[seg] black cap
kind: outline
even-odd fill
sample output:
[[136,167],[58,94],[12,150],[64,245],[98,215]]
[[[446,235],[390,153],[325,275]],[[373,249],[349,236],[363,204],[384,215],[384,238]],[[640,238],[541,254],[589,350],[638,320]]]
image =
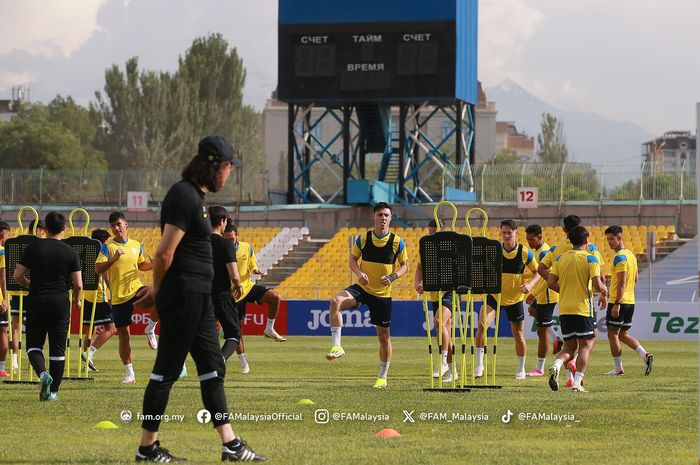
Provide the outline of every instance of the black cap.
[[235,158],[233,148],[229,142],[224,137],[218,136],[208,136],[199,141],[197,154],[200,156],[208,157],[210,161],[218,161],[231,162],[233,163]]

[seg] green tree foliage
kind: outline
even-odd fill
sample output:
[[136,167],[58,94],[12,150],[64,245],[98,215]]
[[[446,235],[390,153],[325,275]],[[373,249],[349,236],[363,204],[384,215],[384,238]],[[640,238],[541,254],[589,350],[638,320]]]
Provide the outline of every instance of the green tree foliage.
[[[642,180],[630,180],[613,190],[609,197],[618,200],[634,200],[639,199],[642,194],[644,199],[651,200],[674,200],[680,198],[681,194],[681,190],[680,173],[668,174],[660,173],[662,174],[644,175]],[[697,191],[694,176],[686,176],[682,189],[683,198],[688,199],[695,199],[697,195]]]
[[496,153],[491,163],[498,164],[513,164],[520,163],[520,159],[514,151],[506,148],[505,148]]
[[195,39],[192,45],[178,61],[178,70],[173,73],[139,70],[137,57],[128,60],[123,72],[116,64],[106,70],[104,94],[97,92],[92,107],[93,118],[106,129],[97,141],[104,150],[111,167],[154,170],[169,169],[181,169],[194,154],[199,140],[207,134],[225,135],[242,155],[245,166],[243,175],[245,196],[263,197],[259,180],[260,168],[265,166],[259,135],[259,114],[251,107],[243,104],[243,91],[246,73],[243,63],[235,48],[231,48],[221,34],[213,34],[207,37]]
[[563,125],[556,117],[548,113],[543,113],[541,123],[541,131],[537,138],[537,154],[541,162],[550,163],[565,163],[568,158],[568,150],[565,143],[563,133]]
[[95,133],[95,127],[90,121],[88,111],[76,104],[70,97],[65,99],[58,95],[48,106],[36,103],[21,108],[17,116],[8,123],[0,126],[0,168],[89,169],[100,169],[106,166],[103,153],[93,148],[92,143]]

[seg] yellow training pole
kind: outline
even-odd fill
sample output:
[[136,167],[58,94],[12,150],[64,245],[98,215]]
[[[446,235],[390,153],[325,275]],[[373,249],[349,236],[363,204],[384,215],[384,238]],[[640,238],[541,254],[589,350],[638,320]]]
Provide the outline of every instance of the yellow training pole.
[[[19,292],[19,307],[18,330],[18,381],[22,381],[22,353],[23,331],[24,324],[23,323],[23,308],[24,300],[23,302],[24,292]],[[29,380],[31,381],[33,377],[31,367],[29,373]]]
[[65,373],[64,378],[70,377],[70,361],[71,351],[70,344],[71,336],[72,314],[72,295],[73,291],[71,289],[69,292],[69,302],[70,310],[69,312],[68,327],[66,344],[65,355]]
[[[23,297],[29,294],[22,291],[19,292],[19,303],[18,338],[18,381],[21,381],[22,359],[21,352],[22,354],[22,343],[23,341],[22,332],[24,328],[23,313]],[[39,215],[36,209],[30,206],[23,206],[18,213],[18,223],[20,230],[20,235],[24,235],[24,228],[22,222],[22,216],[25,211],[29,211],[33,213],[35,218],[32,234],[36,235],[36,231],[39,220]],[[29,376],[29,380],[33,381],[33,372],[30,363]]]
[[[94,329],[94,320],[96,309],[97,301],[97,291],[95,291],[95,297],[92,303],[92,314],[90,319],[89,330],[87,334],[87,342],[84,348],[86,354],[84,371],[86,379],[88,376],[88,371],[89,363],[91,355],[90,350],[91,344],[91,340]],[[83,307],[86,301],[83,298]]]
[[[451,366],[448,365],[451,378],[452,376],[452,388],[456,388],[456,380],[454,375],[457,371],[456,366],[456,355],[455,351],[456,335],[456,323],[455,319],[457,315],[455,311],[455,304],[457,304],[457,308],[459,308],[458,296],[456,292],[452,291],[451,319],[451,357],[452,361]],[[441,312],[442,314],[442,307]]]
[[442,301],[444,294],[441,289],[438,293],[438,326],[436,329],[436,334],[438,342],[438,350],[439,354],[438,361],[439,359],[438,366],[439,364],[438,373],[440,374],[438,384],[439,388],[443,388],[442,364],[442,360],[443,334],[443,322]]
[[501,304],[501,294],[496,295],[497,303],[496,315],[495,324],[494,344],[493,353],[493,365],[492,384],[496,385],[495,384],[496,376],[496,365],[497,351],[498,335],[500,318]]
[[428,305],[428,296],[425,291],[423,294],[423,304],[426,321],[426,330],[428,341],[429,365],[429,372],[430,386],[432,390],[434,388],[433,367],[432,341],[430,322],[429,312]]
[[[77,358],[78,372],[77,376],[81,377],[83,365],[81,359],[83,349],[82,345],[83,337],[83,323],[85,300],[84,292],[81,297],[82,303],[79,314],[78,345]],[[82,231],[82,235],[87,237],[90,220],[89,212],[82,208],[77,208],[72,210],[68,218],[71,231],[71,237],[75,237],[75,228],[73,222],[73,218],[76,213],[81,213],[85,218],[85,224]],[[71,299],[71,306],[67,339],[67,355],[70,359],[70,352],[71,326],[73,308],[72,310],[72,297]],[[85,373],[84,377],[87,377],[87,361],[85,367]],[[70,362],[68,362],[66,366],[70,366]],[[71,370],[68,369],[68,377]],[[93,309],[93,319],[94,317],[94,307]]]

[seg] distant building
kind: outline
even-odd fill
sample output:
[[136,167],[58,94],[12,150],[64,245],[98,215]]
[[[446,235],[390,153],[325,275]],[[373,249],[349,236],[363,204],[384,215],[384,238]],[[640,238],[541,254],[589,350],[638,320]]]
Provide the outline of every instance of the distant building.
[[25,86],[18,86],[16,87],[12,87],[12,98],[8,100],[4,100],[0,99],[0,122],[9,122],[18,112],[21,105],[29,102],[29,89]]
[[674,163],[680,165],[683,161],[696,161],[696,153],[697,135],[692,135],[690,131],[668,131],[662,136],[657,138],[642,145],[642,157],[644,162],[650,162],[670,164]]
[[506,149],[514,152],[521,162],[529,162],[534,161],[534,138],[518,131],[514,122],[510,122],[496,121],[496,135],[495,139],[496,153]]
[[0,100],[0,122],[6,123],[10,121],[17,114],[19,107],[19,101],[13,100]]

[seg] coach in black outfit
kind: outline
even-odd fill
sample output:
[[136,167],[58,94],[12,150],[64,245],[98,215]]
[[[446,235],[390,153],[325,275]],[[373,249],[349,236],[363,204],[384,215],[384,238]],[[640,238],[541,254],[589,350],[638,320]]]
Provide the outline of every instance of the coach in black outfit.
[[223,137],[209,136],[200,141],[197,153],[182,173],[183,179],[171,187],[162,203],[161,218],[162,238],[155,251],[153,262],[153,287],[142,292],[136,306],[148,306],[154,298],[161,325],[158,351],[149,383],[144,394],[143,415],[141,441],[136,456],[136,461],[164,462],[183,461],[172,456],[167,449],[161,448],[158,439],[159,419],[164,414],[172,384],[178,379],[188,351],[195,361],[199,376],[201,393],[204,406],[223,443],[222,461],[264,461],[264,457],[255,454],[233,431],[227,417],[228,409],[224,389],[225,365],[218,343],[211,294],[214,275],[211,240],[212,230],[204,195],[222,188],[230,174],[235,159],[231,145]]
[[[71,281],[73,289],[73,306],[79,308],[82,302],[82,281],[80,260],[76,251],[70,246],[61,241],[65,226],[65,217],[57,212],[51,212],[46,215],[45,222],[47,235],[45,239],[35,241],[26,248],[15,269],[13,276],[16,282],[29,289],[29,303],[33,311],[27,313],[26,326],[28,359],[40,379],[40,400],[58,400],[56,394],[59,388],[64,371],[66,342],[71,310],[68,295],[68,288]],[[49,339],[49,351],[50,369],[46,371],[43,347],[47,334]],[[31,274],[31,282],[23,276],[28,269]]]

